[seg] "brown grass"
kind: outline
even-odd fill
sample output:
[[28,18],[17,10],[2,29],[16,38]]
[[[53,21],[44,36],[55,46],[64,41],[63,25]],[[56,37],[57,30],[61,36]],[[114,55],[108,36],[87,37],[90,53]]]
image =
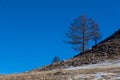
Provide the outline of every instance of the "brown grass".
[[[75,76],[83,74],[86,75],[86,79],[87,80],[91,80],[96,77],[89,75],[91,76],[87,77],[88,74],[95,74],[99,72],[111,73],[115,73],[119,74],[120,72],[120,67],[105,67],[107,68],[103,67],[104,68],[100,67],[102,68],[96,68],[86,69],[72,70],[61,70],[63,69],[58,70],[54,71],[56,70],[52,71],[47,71],[35,73],[34,72],[32,73],[24,73],[20,74],[6,75],[2,75],[0,76],[0,80],[68,80],[68,78],[71,78],[73,80],[77,80],[75,77]],[[78,78],[78,80],[83,80],[81,79],[83,78]],[[84,80],[85,80],[85,78],[83,79]]]

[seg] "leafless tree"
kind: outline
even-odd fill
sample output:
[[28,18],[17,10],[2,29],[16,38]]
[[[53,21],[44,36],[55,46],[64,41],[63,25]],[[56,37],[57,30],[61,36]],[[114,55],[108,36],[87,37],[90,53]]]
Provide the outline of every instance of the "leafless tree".
[[89,42],[89,41],[91,38],[90,32],[91,24],[90,25],[89,21],[86,16],[81,16],[76,19],[74,21],[71,25],[70,27],[70,31],[67,33],[66,34],[67,37],[71,39],[68,41],[64,41],[71,44],[72,44],[72,48],[76,51],[79,51],[85,53],[85,52],[87,49]]
[[91,34],[90,32],[91,36],[91,39],[94,40],[96,46],[97,44],[99,39],[101,39],[101,33],[99,31],[99,26],[96,22],[91,19],[90,21],[89,19],[91,26]]

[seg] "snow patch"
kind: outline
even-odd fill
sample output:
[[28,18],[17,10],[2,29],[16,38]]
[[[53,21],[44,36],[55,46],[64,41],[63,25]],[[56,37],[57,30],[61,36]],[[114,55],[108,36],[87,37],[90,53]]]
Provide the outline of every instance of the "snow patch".
[[120,60],[116,60],[118,61],[106,61],[95,64],[84,65],[76,67],[71,67],[63,69],[65,70],[73,70],[82,69],[86,69],[99,68],[103,68],[116,67],[120,67]]

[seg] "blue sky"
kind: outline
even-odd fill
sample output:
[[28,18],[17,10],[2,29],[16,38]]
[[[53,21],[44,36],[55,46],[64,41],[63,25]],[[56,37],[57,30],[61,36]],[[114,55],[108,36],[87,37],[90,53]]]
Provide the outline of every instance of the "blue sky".
[[0,0],[0,55],[0,74],[15,73],[23,72],[26,71],[43,66],[48,64],[52,61],[55,56],[59,56],[62,59],[67,59],[72,57],[78,53],[72,50],[71,45],[69,45],[63,42],[64,39],[66,39],[65,32],[67,32],[70,25],[74,20],[76,18],[81,15],[85,14],[89,18],[91,18],[95,20],[99,24],[101,33],[102,33],[103,37],[102,39],[106,38],[120,28],[120,0]]

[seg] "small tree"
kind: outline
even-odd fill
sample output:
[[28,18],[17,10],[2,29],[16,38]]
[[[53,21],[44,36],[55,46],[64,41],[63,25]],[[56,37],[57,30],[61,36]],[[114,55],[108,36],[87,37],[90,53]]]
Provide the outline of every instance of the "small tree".
[[55,63],[60,62],[60,58],[56,56],[55,56],[52,62],[53,63]]

